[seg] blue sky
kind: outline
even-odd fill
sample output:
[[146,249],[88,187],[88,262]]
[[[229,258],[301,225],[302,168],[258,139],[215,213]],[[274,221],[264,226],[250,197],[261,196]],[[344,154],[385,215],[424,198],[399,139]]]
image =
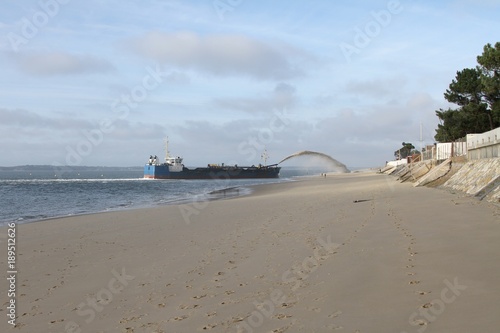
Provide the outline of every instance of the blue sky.
[[243,0],[145,1],[7,0],[0,5],[0,165],[9,166],[26,164],[134,166],[143,164],[150,154],[163,155],[163,139],[169,136],[171,153],[183,156],[188,167],[217,163],[257,164],[264,149],[270,154],[269,162],[277,162],[288,155],[301,150],[311,150],[325,153],[352,167],[378,166],[389,160],[404,140],[420,146],[420,123],[423,129],[423,144],[431,144],[437,124],[436,109],[450,107],[442,95],[458,70],[474,66],[485,44],[500,41],[500,4],[494,0],[404,1],[258,1]]

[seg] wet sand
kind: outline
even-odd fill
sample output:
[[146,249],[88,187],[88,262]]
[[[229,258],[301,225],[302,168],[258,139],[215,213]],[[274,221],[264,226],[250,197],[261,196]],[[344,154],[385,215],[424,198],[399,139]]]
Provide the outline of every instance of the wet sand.
[[[223,200],[64,218],[17,226],[16,328],[7,323],[7,288],[1,289],[2,315],[0,331],[23,332],[313,332],[496,332],[500,326],[500,266],[497,259],[500,252],[500,212],[497,206],[438,189],[418,188],[396,182],[393,177],[369,173],[360,173],[308,178],[296,182],[257,186],[251,195]],[[1,277],[5,282],[7,269],[6,241],[2,236]]]

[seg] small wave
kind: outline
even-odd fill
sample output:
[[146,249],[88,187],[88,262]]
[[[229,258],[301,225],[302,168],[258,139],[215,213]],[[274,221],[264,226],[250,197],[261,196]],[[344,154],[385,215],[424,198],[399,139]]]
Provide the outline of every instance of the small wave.
[[132,202],[127,202],[125,203],[119,203],[108,208],[105,210],[118,210],[120,209],[132,207],[135,204]]
[[131,182],[144,181],[148,179],[142,178],[97,178],[87,179],[83,178],[67,179],[56,178],[52,179],[44,178],[46,179],[4,179],[0,180],[0,184],[18,184],[35,183],[39,184],[48,183],[87,183],[85,182],[92,183],[97,183],[118,182]]
[[0,222],[0,227],[3,226],[8,226],[8,224],[13,222],[17,224],[23,224],[32,222],[36,221],[45,220],[53,217],[43,214],[39,214],[41,215],[26,215],[18,217],[14,219],[2,219]]

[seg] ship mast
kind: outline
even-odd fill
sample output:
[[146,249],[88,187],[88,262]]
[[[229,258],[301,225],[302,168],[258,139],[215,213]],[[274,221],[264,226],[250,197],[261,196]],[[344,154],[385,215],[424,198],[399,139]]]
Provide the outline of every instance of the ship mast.
[[169,153],[168,146],[169,142],[168,135],[165,140],[165,160],[168,160],[170,156]]
[[267,149],[265,149],[263,153],[261,155],[261,159],[265,160],[264,161],[264,165],[267,165],[267,160],[269,156],[267,152]]

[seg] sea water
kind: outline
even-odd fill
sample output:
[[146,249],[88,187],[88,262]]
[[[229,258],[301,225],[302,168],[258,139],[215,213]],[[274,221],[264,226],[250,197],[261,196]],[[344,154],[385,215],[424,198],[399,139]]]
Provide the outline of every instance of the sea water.
[[62,178],[50,170],[36,171],[18,171],[12,170],[0,172],[0,225],[5,225],[9,222],[26,223],[57,217],[138,208],[143,208],[176,203],[214,199],[217,195],[209,194],[218,191],[224,195],[228,193],[219,191],[228,188],[238,188],[238,191],[231,191],[232,195],[241,195],[249,192],[249,186],[259,184],[289,181],[294,177],[313,173],[315,171],[283,168],[279,179],[198,180],[154,180],[142,178],[142,168],[127,170],[114,170],[106,167],[104,170],[75,170],[65,173]]

